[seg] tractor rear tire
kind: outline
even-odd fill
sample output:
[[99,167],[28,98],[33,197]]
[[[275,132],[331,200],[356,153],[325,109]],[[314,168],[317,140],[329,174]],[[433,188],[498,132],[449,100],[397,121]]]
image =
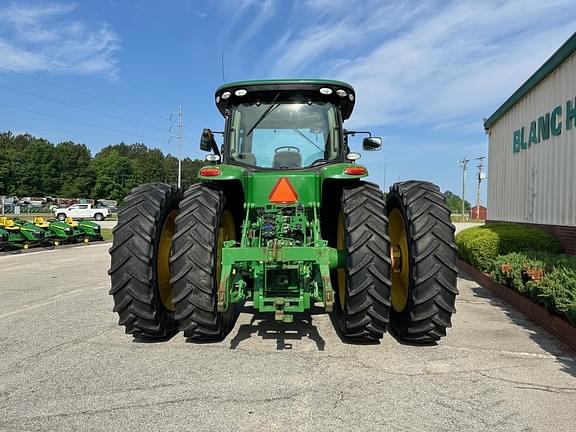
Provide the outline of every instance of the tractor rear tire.
[[451,326],[451,317],[455,310],[455,300],[458,293],[457,286],[456,248],[454,238],[455,229],[451,221],[450,211],[438,187],[432,183],[419,181],[409,181],[393,184],[387,198],[387,209],[389,220],[389,232],[392,243],[392,256],[396,247],[397,261],[392,257],[392,286],[390,323],[396,335],[402,340],[414,343],[427,344],[435,342],[446,335],[446,329]]
[[176,222],[176,231],[173,239],[174,253],[171,259],[173,272],[172,283],[176,313],[179,328],[189,340],[204,341],[218,341],[224,339],[234,326],[241,306],[237,304],[230,304],[225,312],[217,312],[217,288],[220,277],[219,273],[220,265],[218,261],[219,253],[223,240],[237,239],[236,225],[228,208],[224,192],[219,186],[209,183],[200,183],[191,186],[185,193]]
[[125,205],[118,214],[118,223],[114,230],[114,240],[110,250],[111,258],[111,267],[109,271],[112,281],[110,293],[114,299],[114,311],[119,314],[119,325],[125,326],[126,333],[140,339],[166,339],[178,332],[171,299],[169,261],[174,222],[182,196],[181,192],[174,186],[159,183],[144,185],[133,189],[125,200]]
[[389,240],[387,234],[387,223],[385,199],[379,187],[370,183],[360,182],[352,186],[344,186],[341,198],[341,211],[337,225],[340,236],[336,232],[336,248],[347,250],[346,267],[333,272],[333,283],[336,300],[333,311],[333,319],[344,339],[354,342],[375,342],[382,338],[388,325],[390,305],[389,299],[391,286],[390,275]]

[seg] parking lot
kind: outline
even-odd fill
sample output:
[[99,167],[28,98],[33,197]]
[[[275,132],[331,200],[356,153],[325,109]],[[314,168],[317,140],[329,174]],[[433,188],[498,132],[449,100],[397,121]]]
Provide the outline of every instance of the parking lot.
[[505,431],[576,430],[576,357],[520,314],[502,304],[462,274],[453,330],[436,346],[421,347],[401,344],[388,333],[380,345],[350,345],[339,340],[329,319],[320,309],[297,319],[293,324],[277,324],[248,310],[225,341],[213,344],[188,344],[181,334],[163,343],[136,343],[123,332],[112,309],[107,270],[109,266],[108,243],[0,257],[0,342],[0,431],[170,430],[174,431],[299,430],[492,430]]

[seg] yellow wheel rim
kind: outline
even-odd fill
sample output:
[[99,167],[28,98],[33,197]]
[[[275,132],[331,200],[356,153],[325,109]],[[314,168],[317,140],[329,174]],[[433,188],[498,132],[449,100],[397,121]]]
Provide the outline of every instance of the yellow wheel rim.
[[[339,267],[337,271],[338,292],[340,303],[342,310],[344,310],[346,299],[347,280],[345,268]],[[343,211],[341,210],[339,214],[338,220],[337,237],[337,242],[336,246],[338,251],[343,251],[346,249],[345,240],[345,231]]]
[[218,230],[216,262],[216,283],[218,287],[221,279],[222,261],[222,252],[223,246],[225,241],[232,240],[236,240],[235,226],[232,214],[229,210],[225,210],[221,216],[220,225]]
[[172,238],[175,231],[175,220],[177,211],[173,210],[167,217],[161,232],[157,256],[157,276],[160,298],[165,308],[170,311],[174,311],[175,307],[172,301],[172,291],[170,282],[171,274],[169,262],[172,250]]
[[85,237],[83,241],[86,245],[87,244],[89,243],[89,238]]
[[397,209],[393,209],[389,216],[389,234],[391,243],[390,252],[392,265],[391,270],[392,287],[391,294],[391,302],[394,309],[398,312],[402,312],[406,305],[408,299],[409,289],[409,252],[405,222],[401,212]]

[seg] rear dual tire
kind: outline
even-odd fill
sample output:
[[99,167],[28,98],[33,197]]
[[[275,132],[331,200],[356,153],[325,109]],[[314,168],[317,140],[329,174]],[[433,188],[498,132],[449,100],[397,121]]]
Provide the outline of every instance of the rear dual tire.
[[345,267],[334,270],[332,278],[336,300],[333,311],[333,319],[342,337],[350,342],[375,342],[382,338],[387,326],[390,307],[389,297],[391,284],[390,277],[389,241],[387,234],[387,221],[384,197],[378,186],[360,181],[358,184],[344,186],[341,197],[341,208],[336,229],[331,242],[334,247],[347,251]]
[[451,317],[455,310],[455,300],[458,293],[457,288],[456,248],[454,238],[454,227],[451,222],[450,211],[438,187],[429,182],[410,181],[393,184],[387,198],[387,211],[389,219],[389,232],[391,240],[392,268],[392,285],[390,323],[395,333],[400,339],[408,342],[424,344],[435,342],[446,335],[446,329],[451,327]]
[[114,300],[114,310],[119,316],[119,325],[125,326],[125,332],[139,339],[165,339],[175,335],[177,328],[169,280],[170,274],[168,265],[175,218],[182,196],[180,191],[172,186],[160,183],[146,185],[133,189],[125,200],[125,205],[118,214],[118,223],[114,230],[114,240],[110,250],[111,258],[111,267],[109,271],[111,278],[111,294]]
[[224,339],[234,326],[242,304],[235,303],[230,304],[225,312],[217,312],[217,292],[221,269],[221,256],[224,241],[237,240],[236,225],[230,212],[224,192],[218,185],[207,183],[199,183],[192,186],[185,192],[176,221],[176,232],[174,238],[174,254],[171,259],[173,296],[179,328],[188,339],[199,341],[216,341]]

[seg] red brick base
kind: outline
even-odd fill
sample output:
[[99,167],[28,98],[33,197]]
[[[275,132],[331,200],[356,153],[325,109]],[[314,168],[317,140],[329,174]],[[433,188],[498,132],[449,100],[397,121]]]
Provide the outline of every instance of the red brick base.
[[[567,226],[551,225],[539,224],[521,223],[517,223],[519,224],[532,226],[546,231],[555,236],[559,240],[563,247],[566,253],[570,255],[576,255],[576,227]],[[496,223],[501,221],[488,220],[486,223]]]

